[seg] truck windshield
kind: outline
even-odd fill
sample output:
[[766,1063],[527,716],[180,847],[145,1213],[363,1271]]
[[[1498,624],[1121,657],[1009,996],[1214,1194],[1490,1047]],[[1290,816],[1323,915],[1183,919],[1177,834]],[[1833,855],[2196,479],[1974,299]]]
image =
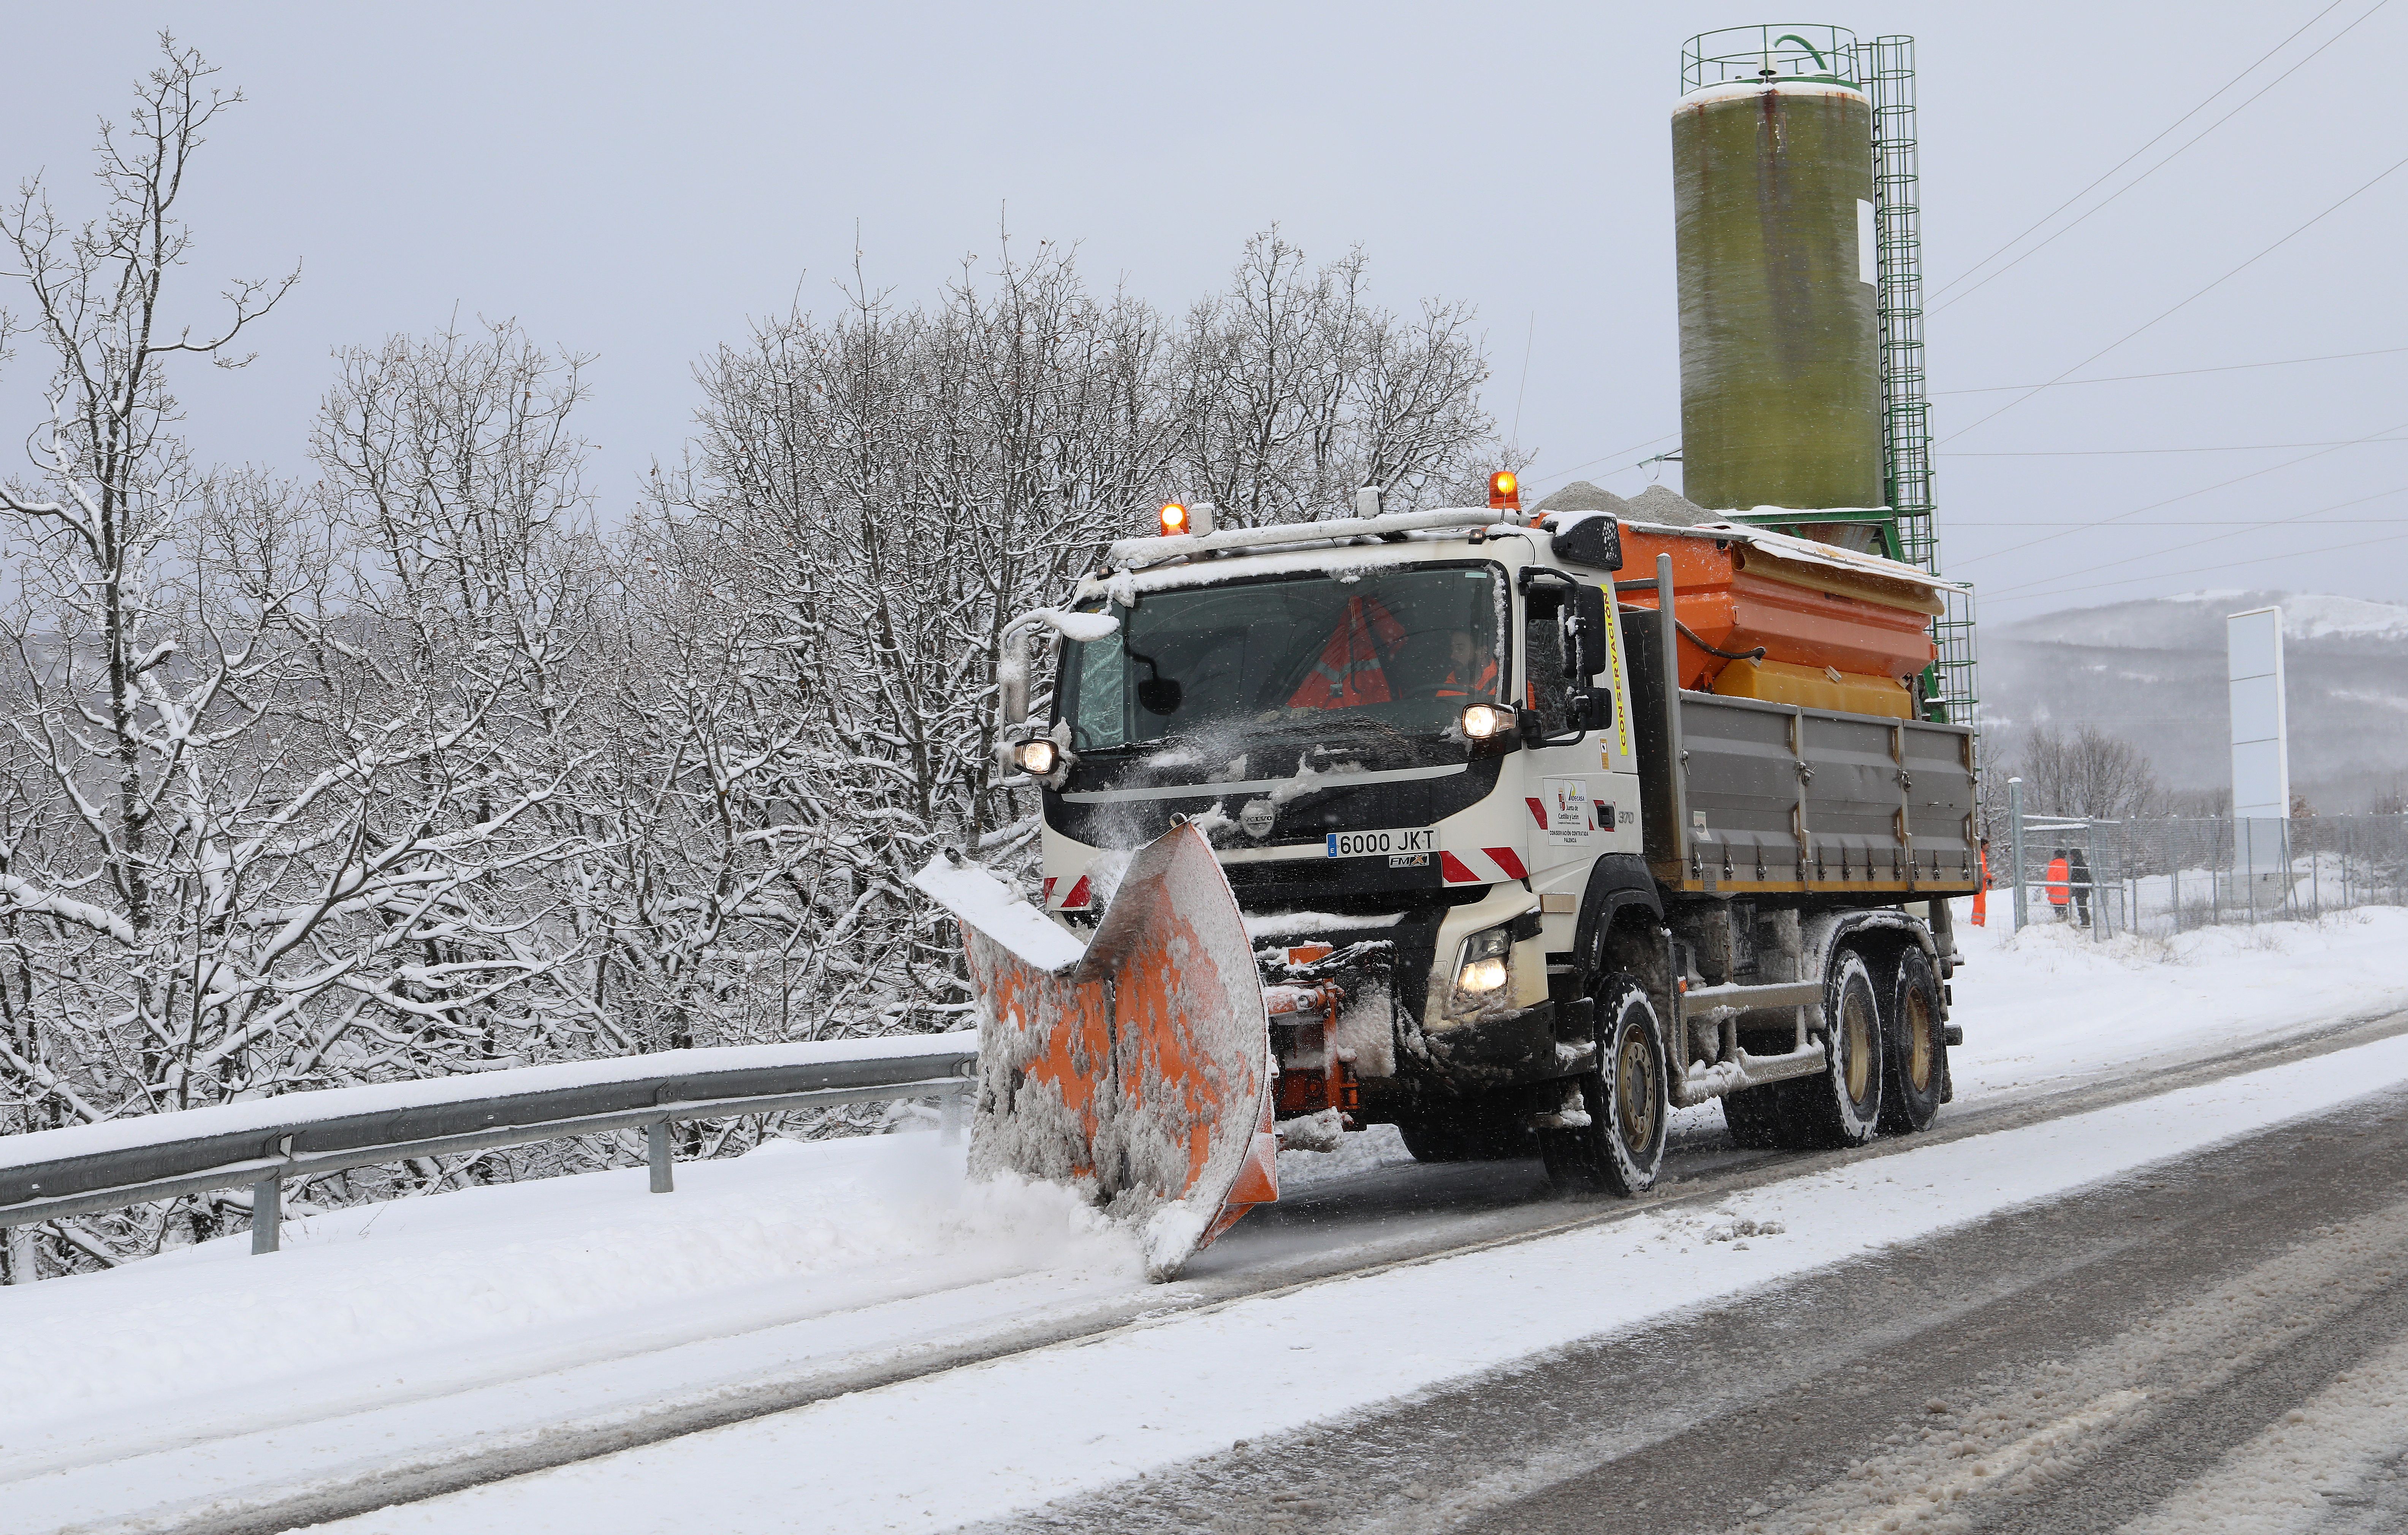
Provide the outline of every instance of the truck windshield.
[[1432,740],[1446,734],[1467,702],[1498,697],[1502,666],[1497,641],[1503,590],[1494,566],[1372,568],[1347,580],[1319,574],[1144,594],[1136,608],[1118,610],[1122,629],[1113,638],[1066,645],[1060,686],[1074,753],[1094,753],[1183,738],[1367,735]]

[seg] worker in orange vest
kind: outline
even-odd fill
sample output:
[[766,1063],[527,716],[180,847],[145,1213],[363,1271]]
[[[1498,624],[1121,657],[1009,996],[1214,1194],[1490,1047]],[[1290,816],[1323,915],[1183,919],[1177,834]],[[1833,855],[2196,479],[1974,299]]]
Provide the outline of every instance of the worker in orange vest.
[[2045,873],[2045,887],[2047,897],[2058,921],[2068,921],[2071,894],[2071,875],[2067,852],[2061,848],[2055,851]]
[[1450,669],[1434,693],[1437,698],[1487,698],[1495,696],[1499,676],[1497,659],[1479,639],[1469,631],[1457,630],[1450,633]]
[[1971,903],[1971,924],[1977,926],[1985,925],[1986,907],[1986,893],[1991,882],[1987,865],[1988,838],[1984,837],[1980,841],[1977,853],[1979,878]]

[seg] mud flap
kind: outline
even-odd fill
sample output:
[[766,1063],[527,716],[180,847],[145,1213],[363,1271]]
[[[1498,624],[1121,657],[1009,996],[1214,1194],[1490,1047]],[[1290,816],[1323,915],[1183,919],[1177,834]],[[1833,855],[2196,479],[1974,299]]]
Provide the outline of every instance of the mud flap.
[[1183,825],[1134,854],[1091,941],[1082,945],[981,868],[933,858],[914,882],[960,920],[980,1019],[980,1076],[969,1148],[973,1174],[1004,1170],[1081,1186],[1110,1214],[1140,1227],[1149,1273],[1165,1280],[1254,1205],[1277,1199],[1269,1026],[1251,947],[1235,899],[1202,833]]

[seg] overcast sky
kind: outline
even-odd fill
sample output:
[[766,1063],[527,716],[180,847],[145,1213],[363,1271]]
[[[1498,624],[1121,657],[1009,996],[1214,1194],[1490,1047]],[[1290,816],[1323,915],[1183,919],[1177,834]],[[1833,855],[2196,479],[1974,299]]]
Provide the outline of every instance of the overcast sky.
[[[330,351],[466,317],[518,318],[538,339],[596,355],[590,414],[604,509],[625,507],[647,463],[678,453],[695,404],[693,360],[794,301],[825,308],[859,245],[873,280],[908,299],[934,295],[966,254],[991,260],[1005,210],[1016,242],[1075,241],[1087,274],[1175,309],[1224,280],[1248,234],[1274,221],[1316,257],[1362,243],[1386,302],[1442,294],[1478,306],[1495,371],[1489,405],[1538,455],[1529,479],[1541,492],[1577,475],[1633,495],[1656,472],[1627,466],[1672,445],[1678,399],[1667,120],[1687,35],[1766,18],[1725,6],[1139,6],[451,5],[7,7],[0,30],[10,79],[0,172],[48,175],[65,211],[87,212],[94,119],[121,117],[164,25],[204,50],[251,99],[216,130],[186,204],[199,232],[186,294],[303,263],[300,287],[254,336],[260,361],[239,374],[188,369],[181,384],[200,457],[302,468],[308,416],[331,378]],[[2401,281],[2408,169],[2325,211],[2408,153],[2391,79],[2408,49],[2408,5],[2314,0],[2187,7],[2037,2],[2016,7],[1869,4],[1813,19],[1918,37],[1931,373],[1943,451],[1938,481],[1946,567],[1980,585],[1987,619],[2201,587],[2275,586],[2408,602],[2408,352],[2014,393],[1958,393],[2049,380],[2147,323],[2074,377],[2163,373],[2408,347]],[[2093,193],[2077,214],[2300,64],[2229,122],[1995,281],[1944,286],[2188,112],[2305,23],[2306,32]],[[0,375],[0,441],[15,463],[43,368],[25,350]],[[2322,214],[2327,216],[2168,317],[2157,317]]]

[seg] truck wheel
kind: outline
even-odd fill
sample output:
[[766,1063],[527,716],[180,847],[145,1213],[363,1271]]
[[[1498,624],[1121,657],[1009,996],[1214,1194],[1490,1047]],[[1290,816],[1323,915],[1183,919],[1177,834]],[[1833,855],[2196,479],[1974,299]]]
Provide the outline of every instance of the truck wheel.
[[1825,1072],[1775,1084],[1784,1091],[1783,1144],[1799,1149],[1857,1146],[1870,1140],[1878,1131],[1882,1110],[1885,1054],[1881,1008],[1870,968],[1861,954],[1851,949],[1835,954],[1827,979],[1825,1012],[1830,1055]]
[[1670,1113],[1667,1057],[1660,1023],[1643,987],[1632,976],[1607,976],[1597,998],[1598,1067],[1577,1079],[1590,1121],[1588,1126],[1541,1130],[1540,1146],[1551,1180],[1562,1189],[1633,1196],[1646,1192],[1656,1181],[1662,1159]]
[[1508,1160],[1531,1155],[1530,1133],[1516,1113],[1483,1097],[1427,1104],[1419,1114],[1398,1114],[1397,1125],[1407,1149],[1418,1163],[1442,1163]]
[[1920,1130],[1931,1125],[1945,1096],[1948,1068],[1941,993],[1928,958],[1918,946],[1903,950],[1896,973],[1884,1029],[1887,1058],[1887,1087],[1881,1113],[1881,1129],[1894,1134]]

